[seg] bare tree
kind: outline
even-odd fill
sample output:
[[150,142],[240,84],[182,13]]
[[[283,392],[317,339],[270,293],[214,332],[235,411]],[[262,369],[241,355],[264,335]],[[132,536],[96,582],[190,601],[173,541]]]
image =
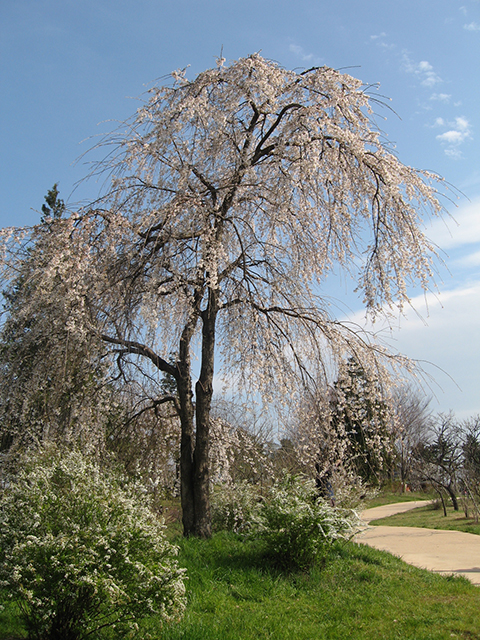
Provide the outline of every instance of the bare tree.
[[269,402],[274,396],[286,404],[295,400],[299,380],[328,378],[329,365],[353,353],[365,371],[379,370],[382,351],[350,326],[330,317],[320,287],[333,268],[340,265],[356,279],[368,313],[381,314],[384,303],[401,305],[408,300],[407,285],[414,281],[428,287],[432,249],[421,229],[421,213],[440,213],[434,175],[404,166],[388,148],[375,125],[372,108],[377,102],[359,80],[326,67],[290,72],[256,54],[225,66],[223,60],[191,81],[181,72],[174,73],[172,85],[153,88],[132,120],[104,142],[112,147],[105,161],[94,169],[93,174],[106,172],[111,181],[104,198],[89,207],[51,225],[52,260],[40,277],[50,283],[60,274],[70,305],[69,327],[80,334],[91,332],[110,346],[125,379],[155,383],[165,374],[175,382],[175,393],[160,394],[152,403],[173,403],[181,425],[180,466],[184,534],[210,535],[209,494],[209,449],[214,370],[217,363],[236,375],[232,380],[236,389],[251,389]]
[[419,389],[410,385],[396,387],[393,391],[393,409],[396,416],[394,434],[398,468],[403,493],[407,484],[410,480],[415,464],[415,454],[420,443],[425,442],[431,421],[431,414],[429,410],[430,398]]
[[442,495],[442,491],[448,495],[455,511],[459,510],[457,495],[457,483],[463,467],[463,440],[461,427],[456,423],[453,413],[439,414],[430,426],[427,436],[427,441],[420,442],[416,448],[416,469],[422,479],[430,483],[440,496],[442,501],[445,517],[446,510]]
[[[466,420],[462,423],[463,439],[463,468],[462,481],[466,495],[472,502],[477,523],[480,516],[480,415],[476,415]],[[465,501],[465,506],[467,505],[467,501]]]

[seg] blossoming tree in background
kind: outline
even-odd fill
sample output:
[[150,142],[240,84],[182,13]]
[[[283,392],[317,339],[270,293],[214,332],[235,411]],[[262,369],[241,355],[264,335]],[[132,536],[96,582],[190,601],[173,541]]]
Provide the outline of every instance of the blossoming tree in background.
[[[150,407],[172,404],[181,424],[180,467],[184,534],[210,536],[209,469],[210,417],[215,369],[219,364],[237,389],[252,390],[268,401],[292,403],[303,381],[326,382],[335,366],[353,353],[365,372],[379,368],[382,351],[350,326],[330,317],[321,287],[338,264],[355,278],[367,311],[373,316],[392,303],[402,306],[408,299],[407,286],[413,281],[428,286],[432,248],[421,231],[421,213],[439,214],[434,175],[404,166],[385,145],[374,123],[369,98],[360,80],[326,67],[290,72],[256,54],[224,66],[224,61],[189,81],[183,72],[174,73],[172,85],[153,88],[134,117],[104,143],[111,146],[107,158],[92,171],[109,176],[105,195],[87,208],[50,223],[51,261],[38,278],[38,287],[55,293],[56,281],[67,291],[69,331],[79,336],[93,334],[110,348],[118,366],[119,379],[149,388]],[[154,381],[165,375],[173,383],[167,392]]]

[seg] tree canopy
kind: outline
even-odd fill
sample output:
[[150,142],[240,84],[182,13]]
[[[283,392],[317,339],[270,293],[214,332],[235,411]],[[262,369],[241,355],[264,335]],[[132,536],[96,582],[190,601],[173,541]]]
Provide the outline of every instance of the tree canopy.
[[133,118],[104,140],[109,155],[91,171],[108,177],[106,193],[91,205],[69,215],[48,219],[49,259],[35,275],[37,295],[62,296],[68,310],[67,327],[76,336],[92,335],[108,346],[117,364],[117,379],[141,392],[145,409],[171,403],[181,424],[180,467],[184,533],[209,536],[208,461],[210,416],[215,368],[220,365],[236,389],[252,389],[268,400],[294,401],[300,382],[328,380],[330,369],[353,353],[365,371],[379,366],[380,349],[347,325],[330,316],[321,288],[326,278],[339,264],[355,278],[367,312],[376,315],[389,305],[408,302],[408,285],[415,282],[427,288],[431,275],[432,247],[422,232],[422,214],[440,214],[435,175],[403,165],[385,143],[376,123],[367,87],[354,77],[326,67],[291,72],[255,54],[226,65],[222,60],[190,81],[182,70],[174,73],[172,83],[152,88]]

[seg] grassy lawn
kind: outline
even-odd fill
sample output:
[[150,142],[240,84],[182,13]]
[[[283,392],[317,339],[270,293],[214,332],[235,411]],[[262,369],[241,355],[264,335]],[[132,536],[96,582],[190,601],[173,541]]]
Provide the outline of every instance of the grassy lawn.
[[[414,568],[385,553],[351,543],[336,547],[325,563],[306,572],[285,573],[278,570],[265,560],[259,546],[254,542],[246,543],[231,535],[218,534],[211,541],[181,540],[181,561],[188,570],[188,608],[185,618],[180,624],[164,629],[161,637],[167,640],[253,640],[270,638],[279,640],[372,639],[432,640],[446,638],[480,638],[480,590],[461,578],[451,579]],[[152,624],[152,638],[160,638]]]
[[480,535],[480,523],[476,523],[474,518],[466,518],[462,510],[455,512],[451,506],[447,507],[447,517],[444,516],[443,509],[434,509],[431,504],[424,507],[420,507],[407,512],[391,516],[378,520],[370,521],[372,525],[379,524],[383,525],[417,527],[435,529],[454,530],[466,532]]
[[[448,578],[415,568],[386,553],[352,543],[336,546],[323,564],[305,572],[282,572],[266,560],[256,541],[244,542],[229,534],[217,534],[209,541],[179,539],[181,564],[187,567],[189,579],[187,584],[188,606],[183,621],[162,628],[154,619],[144,623],[153,640],[347,640],[395,640],[480,639],[480,590],[462,578]],[[0,614],[0,639],[22,637],[10,610],[7,606]]]
[[[480,589],[462,578],[445,577],[415,568],[388,554],[365,546],[352,543],[338,544],[321,564],[305,572],[284,572],[265,557],[258,541],[244,541],[232,534],[216,534],[211,540],[183,539],[178,533],[179,525],[174,516],[168,527],[169,534],[180,547],[179,563],[187,569],[187,611],[182,622],[161,626],[156,619],[145,621],[143,627],[150,635],[151,640],[329,640],[378,640],[439,640],[457,638],[480,640]],[[372,523],[460,530],[480,534],[480,526],[449,507],[447,519],[442,515],[444,511],[427,506]],[[3,599],[0,591],[0,640],[19,640],[26,637],[19,625],[15,609]],[[397,502],[430,498],[425,494],[384,492],[364,505],[370,507]],[[117,639],[113,631],[101,638]]]
[[367,500],[361,504],[361,508],[371,508],[388,504],[421,500],[425,500],[429,501],[435,498],[433,494],[422,492],[406,492],[402,493],[399,491],[394,491],[390,489],[382,489],[374,498]]

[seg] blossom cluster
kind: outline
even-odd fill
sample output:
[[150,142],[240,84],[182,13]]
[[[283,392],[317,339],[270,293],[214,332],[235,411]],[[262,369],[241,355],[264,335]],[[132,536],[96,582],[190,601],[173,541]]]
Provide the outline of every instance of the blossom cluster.
[[261,494],[259,488],[244,482],[237,485],[218,487],[212,496],[213,522],[217,529],[231,530],[263,541],[266,553],[274,558],[280,565],[288,567],[294,566],[305,567],[324,555],[334,541],[350,539],[358,529],[361,522],[353,509],[334,507],[320,496],[314,482],[303,476],[286,473]]
[[174,619],[181,615],[185,606],[184,572],[175,560],[176,548],[166,541],[162,525],[147,507],[140,504],[148,498],[138,487],[130,488],[126,482],[116,475],[106,473],[78,452],[62,452],[48,449],[23,459],[23,469],[5,483],[0,499],[0,585],[8,588],[9,597],[18,603],[27,629],[33,637],[66,637],[80,640],[108,627],[115,627],[117,635],[138,627],[138,621],[145,616],[154,614],[166,620]]
[[353,510],[335,507],[319,496],[314,482],[303,477],[287,474],[272,486],[262,503],[255,523],[252,528],[252,534],[264,540],[268,550],[282,565],[307,566],[325,554],[334,541],[350,539],[357,532],[360,522],[358,516]]

